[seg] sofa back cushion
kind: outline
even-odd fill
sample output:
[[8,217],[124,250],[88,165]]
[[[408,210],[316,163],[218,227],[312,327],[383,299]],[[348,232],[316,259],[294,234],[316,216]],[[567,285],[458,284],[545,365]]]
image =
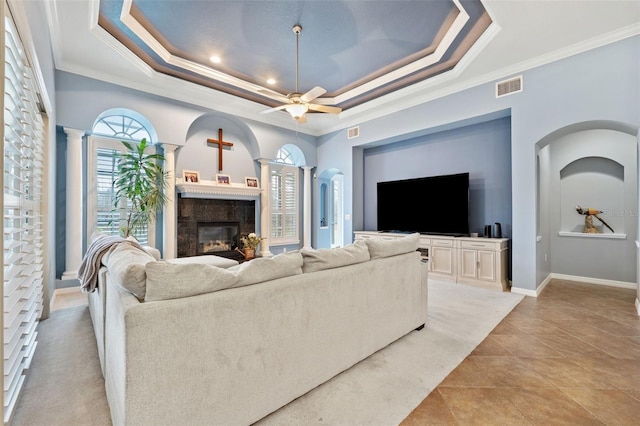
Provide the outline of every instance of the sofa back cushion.
[[232,287],[238,280],[235,274],[227,270],[208,263],[176,263],[169,261],[154,261],[146,264],[146,289],[145,302],[182,298],[216,291]]
[[155,260],[149,253],[134,246],[132,242],[128,241],[124,241],[117,244],[107,253],[102,257],[102,263],[107,267],[110,277],[114,280],[114,284],[133,294],[137,299],[141,301],[145,299],[146,285],[145,264]]
[[368,261],[370,257],[368,246],[364,241],[356,241],[354,244],[339,248],[323,249],[303,249],[300,251],[303,257],[303,271],[306,273],[335,268]]
[[369,239],[365,240],[368,247],[371,259],[383,258],[408,253],[417,250],[419,246],[420,234],[418,233],[415,233],[391,240]]
[[284,253],[268,258],[257,258],[229,268],[227,270],[236,274],[238,280],[233,287],[239,287],[276,279],[303,273],[302,268],[303,260],[300,252],[292,252],[290,253]]

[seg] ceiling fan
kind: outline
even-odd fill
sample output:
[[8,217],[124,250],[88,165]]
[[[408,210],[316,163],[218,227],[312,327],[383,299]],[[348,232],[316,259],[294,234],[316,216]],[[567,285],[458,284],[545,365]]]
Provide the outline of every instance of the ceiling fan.
[[259,92],[267,95],[284,103],[276,107],[270,108],[261,112],[263,114],[285,109],[298,123],[306,123],[306,118],[305,113],[309,111],[323,112],[334,114],[339,114],[342,109],[338,107],[323,105],[311,102],[326,92],[325,89],[319,86],[316,86],[304,94],[299,92],[298,86],[299,46],[299,35],[303,29],[300,25],[295,25],[292,29],[296,37],[296,91],[285,96],[273,91],[263,90]]

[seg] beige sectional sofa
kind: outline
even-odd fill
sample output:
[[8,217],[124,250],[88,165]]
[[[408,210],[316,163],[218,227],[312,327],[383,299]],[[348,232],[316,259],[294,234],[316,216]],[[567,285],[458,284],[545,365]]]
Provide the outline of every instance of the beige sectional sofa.
[[234,261],[213,256],[162,261],[124,242],[103,256],[97,291],[89,294],[89,303],[104,375],[106,391],[114,425],[248,425],[262,418],[410,332],[423,326],[427,318],[427,270],[418,252],[418,233],[396,240],[359,242],[342,248],[298,251],[238,264]]

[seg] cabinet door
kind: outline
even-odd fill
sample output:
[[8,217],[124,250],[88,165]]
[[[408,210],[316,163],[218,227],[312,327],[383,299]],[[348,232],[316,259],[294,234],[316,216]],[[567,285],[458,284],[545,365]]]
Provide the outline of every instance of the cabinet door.
[[460,264],[459,273],[460,277],[464,278],[468,278],[475,279],[478,277],[478,251],[471,249],[460,249]]
[[478,262],[478,279],[486,281],[496,282],[496,253],[492,251],[484,251],[480,250],[477,252]]
[[431,267],[431,271],[435,273],[444,274],[454,276],[454,266],[453,255],[454,251],[452,248],[438,247],[432,246],[430,256]]

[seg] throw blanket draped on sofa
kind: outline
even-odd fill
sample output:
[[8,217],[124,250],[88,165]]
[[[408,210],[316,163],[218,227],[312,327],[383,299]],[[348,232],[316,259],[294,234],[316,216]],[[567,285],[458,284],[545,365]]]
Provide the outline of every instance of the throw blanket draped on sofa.
[[128,240],[118,236],[110,236],[106,235],[98,238],[92,242],[88,248],[78,271],[77,276],[80,282],[82,292],[87,293],[91,293],[95,291],[97,285],[98,273],[101,263],[102,257],[116,244],[126,241],[132,245],[144,251],[143,247],[139,243],[134,240]]

